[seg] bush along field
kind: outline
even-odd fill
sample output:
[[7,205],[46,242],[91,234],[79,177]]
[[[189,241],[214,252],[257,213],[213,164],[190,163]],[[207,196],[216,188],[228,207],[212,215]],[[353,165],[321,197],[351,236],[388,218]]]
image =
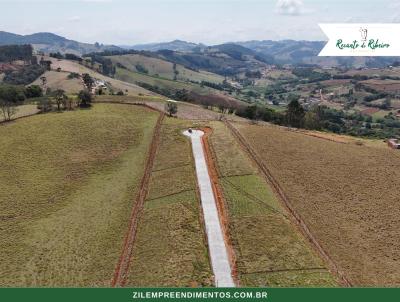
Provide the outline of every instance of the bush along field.
[[223,123],[219,122],[212,122],[213,132],[211,136],[211,144],[219,172],[219,181],[222,187],[224,197],[226,202],[228,215],[229,235],[232,242],[235,254],[238,278],[240,286],[273,286],[282,287],[305,286],[337,286],[337,279],[331,274],[322,260],[311,247],[309,243],[292,223],[287,212],[280,204],[271,188],[261,176],[252,162]]
[[38,115],[2,125],[0,129],[0,155],[2,159],[0,166],[0,257],[1,261],[0,286],[109,286],[122,245],[128,222],[133,200],[143,173],[147,153],[158,114],[145,108],[123,105],[96,104],[92,109]]

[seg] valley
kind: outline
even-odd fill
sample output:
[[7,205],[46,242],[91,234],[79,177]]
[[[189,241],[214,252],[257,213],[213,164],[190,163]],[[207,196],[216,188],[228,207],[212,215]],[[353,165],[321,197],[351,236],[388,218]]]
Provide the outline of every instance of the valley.
[[[0,286],[9,287],[219,287],[212,258],[202,195],[202,175],[208,176],[223,239],[213,243],[226,252],[235,287],[359,287],[400,286],[398,230],[400,222],[397,200],[400,158],[393,142],[400,138],[400,62],[386,58],[320,58],[315,55],[322,43],[317,41],[253,41],[208,45],[176,41],[168,43],[121,47],[77,42],[51,34],[11,35],[1,32],[0,37],[0,154],[0,259]],[[195,130],[204,131],[196,146],[204,152],[206,170],[196,165],[190,138],[183,135]]]

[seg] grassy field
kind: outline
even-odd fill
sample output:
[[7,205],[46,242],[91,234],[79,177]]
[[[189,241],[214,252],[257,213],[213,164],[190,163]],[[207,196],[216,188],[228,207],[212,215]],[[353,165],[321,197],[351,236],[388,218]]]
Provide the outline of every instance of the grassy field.
[[2,159],[0,166],[0,286],[109,286],[117,260],[120,254],[135,194],[143,172],[146,155],[158,114],[147,109],[128,105],[114,105],[96,104],[93,109],[69,112],[38,115],[0,126],[0,155]]
[[[173,80],[175,75],[173,68],[174,64],[170,62],[156,58],[148,57],[143,55],[137,54],[127,54],[129,55],[113,56],[108,57],[115,63],[119,63],[127,68],[132,71],[138,71],[136,67],[138,65],[140,65],[147,69],[149,75],[153,76],[157,75],[160,77],[168,79]],[[224,79],[222,76],[208,72],[204,71],[196,71],[190,70],[181,65],[176,65],[176,70],[178,71],[177,78],[179,80],[184,81],[188,80],[197,82],[206,81],[216,83],[221,83]]]
[[183,136],[181,132],[192,124],[169,117],[163,124],[161,132],[161,140],[151,177],[150,188],[141,220],[140,221],[131,264],[131,270],[127,286],[212,286],[212,278],[208,255],[201,217],[200,203],[196,193],[196,184],[190,144],[189,140]]
[[398,203],[400,180],[400,155],[398,151],[387,148],[373,146],[369,144],[337,143],[274,127],[236,124],[236,126],[256,151],[284,190],[294,208],[300,215],[319,242],[354,285],[365,286],[400,286],[400,235],[398,231],[400,226],[400,210]]
[[241,286],[336,286],[336,280],[328,271],[321,260],[316,254],[287,217],[287,213],[281,206],[270,187],[259,174],[253,164],[232,136],[226,126],[220,122],[212,122],[213,131],[211,141],[215,153],[220,176],[220,180],[224,193],[228,208],[230,234],[236,254],[239,278]]

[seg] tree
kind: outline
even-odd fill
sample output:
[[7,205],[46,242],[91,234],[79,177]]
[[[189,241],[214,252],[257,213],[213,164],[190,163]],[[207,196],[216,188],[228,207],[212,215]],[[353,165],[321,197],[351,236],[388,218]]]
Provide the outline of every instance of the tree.
[[84,84],[89,92],[93,91],[92,90],[92,89],[94,82],[93,78],[87,73],[86,73],[82,75],[82,77]]
[[30,98],[39,97],[43,96],[43,92],[40,86],[36,85],[32,85],[27,87],[26,86],[25,93],[26,98]]
[[65,91],[61,89],[57,89],[54,93],[54,96],[57,107],[58,112],[59,111],[61,110],[61,106],[66,107],[66,101],[68,97],[66,96]]
[[5,85],[1,85],[0,88],[0,109],[5,121],[10,121],[17,111],[17,106],[19,102],[23,101],[25,97],[21,91],[19,90],[17,86]]
[[166,111],[169,115],[171,117],[174,115],[176,115],[178,111],[178,107],[176,102],[174,102],[168,101],[165,106],[165,109]]
[[41,99],[40,99],[38,104],[37,107],[42,113],[48,112],[52,110],[52,104],[51,100],[46,97]]
[[1,111],[5,121],[10,121],[12,118],[17,112],[16,104],[11,102],[5,101],[7,100],[0,99],[0,109]]
[[48,79],[44,76],[41,76],[40,78],[42,85],[42,90],[47,92],[45,88],[46,88],[47,80]]
[[286,119],[289,126],[300,128],[302,127],[304,120],[304,116],[305,114],[304,109],[301,105],[297,99],[291,99],[293,100],[289,103],[288,108],[286,114]]
[[78,97],[80,101],[79,106],[82,108],[87,108],[91,107],[92,96],[90,92],[87,90],[81,90],[78,95]]
[[43,56],[40,61],[40,65],[44,67],[46,70],[50,71],[51,69],[52,61],[48,60],[44,60]]

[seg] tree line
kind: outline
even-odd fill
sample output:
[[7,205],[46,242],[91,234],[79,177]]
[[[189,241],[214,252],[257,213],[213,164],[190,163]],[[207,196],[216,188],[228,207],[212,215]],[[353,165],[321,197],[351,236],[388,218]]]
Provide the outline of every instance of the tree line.
[[0,62],[12,62],[18,60],[22,60],[28,63],[34,63],[31,61],[36,59],[37,58],[33,56],[33,50],[32,46],[27,44],[28,45],[10,45],[0,46]]
[[77,96],[68,96],[63,89],[59,89],[52,91],[48,89],[45,95],[42,89],[39,85],[32,85],[28,87],[4,84],[0,84],[0,111],[5,121],[10,121],[16,114],[18,110],[18,106],[23,104],[26,99],[37,98],[37,107],[42,112],[72,110],[78,107],[81,108],[91,108],[92,96],[88,89],[81,90]]

